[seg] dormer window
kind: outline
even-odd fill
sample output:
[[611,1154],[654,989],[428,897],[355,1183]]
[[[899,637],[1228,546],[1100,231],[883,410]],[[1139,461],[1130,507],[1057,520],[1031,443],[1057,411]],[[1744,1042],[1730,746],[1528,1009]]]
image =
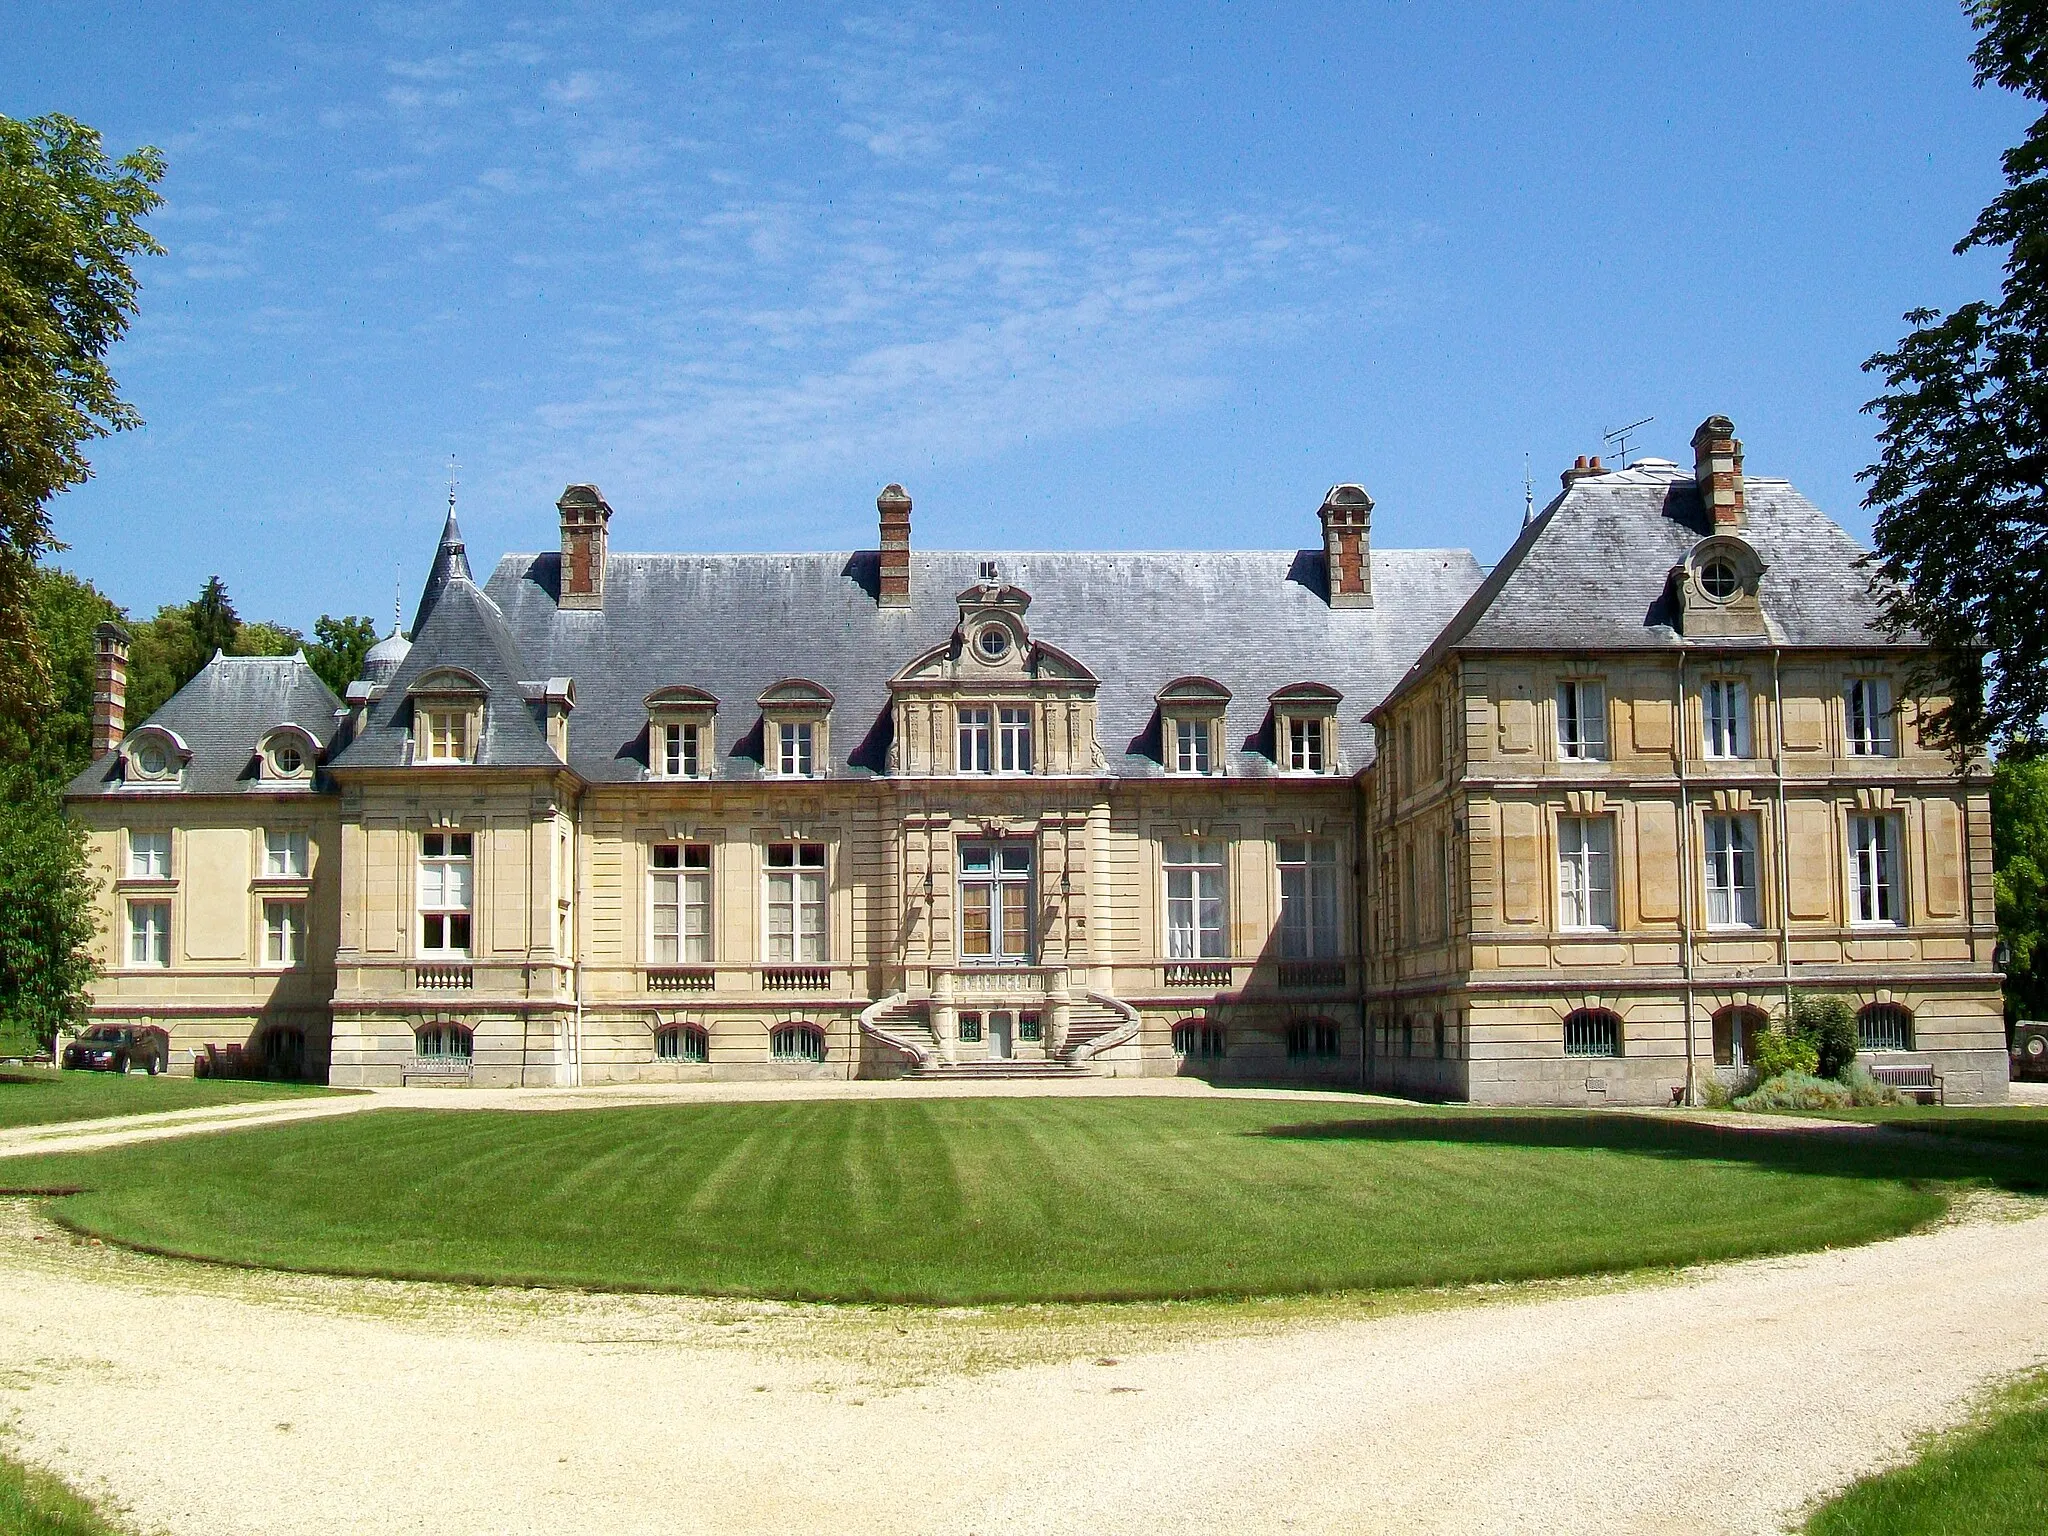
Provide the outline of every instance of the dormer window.
[[437,765],[469,763],[476,760],[483,728],[484,705],[487,689],[473,674],[456,669],[445,669],[426,674],[408,689],[413,709],[413,762]]
[[830,691],[805,679],[785,679],[764,692],[758,700],[763,716],[763,771],[776,777],[803,778],[822,776],[829,761],[829,713],[835,698]]
[[1197,776],[1221,772],[1223,763],[1222,740],[1226,710],[1231,696],[1223,685],[1205,677],[1183,677],[1170,683],[1155,696],[1160,717],[1163,766],[1169,774]]
[[1759,599],[1760,584],[1766,570],[1754,549],[1743,537],[1723,532],[1702,540],[1671,574],[1681,611],[1680,624],[1684,633],[1694,637],[1764,637],[1769,633]]
[[1296,774],[1325,774],[1339,771],[1336,710],[1343,696],[1338,691],[1323,684],[1305,683],[1288,686],[1272,695],[1277,758],[1284,771]]
[[648,775],[656,779],[695,779],[709,777],[714,760],[713,727],[717,699],[698,689],[678,686],[655,691],[645,699],[649,720]]
[[124,750],[124,778],[141,784],[174,787],[180,782],[183,770],[191,756],[190,750],[176,733],[160,726],[144,726],[130,737]]
[[306,785],[311,782],[319,746],[316,738],[298,725],[286,725],[273,730],[265,736],[259,747],[259,776],[262,780],[288,784]]

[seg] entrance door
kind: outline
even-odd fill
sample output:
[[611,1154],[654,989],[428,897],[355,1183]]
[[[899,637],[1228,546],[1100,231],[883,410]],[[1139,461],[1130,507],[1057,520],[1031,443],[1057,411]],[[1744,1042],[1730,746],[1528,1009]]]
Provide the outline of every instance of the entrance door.
[[998,1012],[990,1015],[989,1026],[988,1055],[990,1059],[1008,1059],[1012,1056],[1013,1016],[1007,1012]]

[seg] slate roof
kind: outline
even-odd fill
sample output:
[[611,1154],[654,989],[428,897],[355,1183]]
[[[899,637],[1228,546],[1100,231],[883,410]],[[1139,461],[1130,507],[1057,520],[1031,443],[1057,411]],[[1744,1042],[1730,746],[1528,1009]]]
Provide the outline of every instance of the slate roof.
[[570,767],[591,782],[634,782],[646,767],[646,695],[663,686],[692,685],[718,697],[718,777],[752,778],[759,773],[759,695],[778,680],[803,677],[831,689],[833,775],[885,773],[890,737],[888,680],[951,634],[960,619],[956,594],[977,583],[982,560],[995,558],[1002,581],[1029,591],[1031,637],[1067,652],[1100,677],[1098,735],[1111,772],[1132,777],[1161,774],[1155,692],[1186,674],[1213,677],[1233,692],[1227,721],[1236,772],[1272,772],[1268,695],[1294,682],[1320,682],[1339,688],[1342,761],[1354,769],[1371,760],[1371,736],[1359,717],[1389,689],[1481,580],[1468,551],[1387,549],[1373,553],[1374,609],[1333,611],[1327,603],[1324,555],[1319,551],[1196,553],[913,552],[910,609],[878,608],[876,554],[611,554],[602,611],[558,609],[559,554],[506,555],[481,593],[459,577],[449,580],[365,732],[338,759],[345,767],[402,761],[404,688],[431,667],[455,664],[479,674],[493,691],[481,761],[504,764],[552,762],[539,727],[515,684],[555,676],[575,679]]
[[[258,784],[256,764],[260,741],[271,729],[284,724],[300,725],[326,747],[336,734],[341,703],[314,672],[302,653],[288,658],[216,656],[189,683],[146,720],[129,729],[130,736],[143,725],[156,725],[175,732],[192,752],[180,789],[186,794],[226,794],[276,791],[278,786]],[[119,774],[119,752],[107,752],[70,783],[68,793],[79,795],[120,793],[128,787]],[[153,785],[145,793],[165,793]]]
[[1669,587],[1670,572],[1712,529],[1692,475],[1666,460],[1575,480],[1533,521],[1401,682],[1404,689],[1453,652],[1659,650],[1695,645],[1718,649],[1779,646],[1866,651],[1918,644],[1914,638],[1890,639],[1879,626],[1880,609],[1860,561],[1867,552],[1784,479],[1745,476],[1747,526],[1740,531],[1767,568],[1757,592],[1769,632],[1766,637],[1685,639]]

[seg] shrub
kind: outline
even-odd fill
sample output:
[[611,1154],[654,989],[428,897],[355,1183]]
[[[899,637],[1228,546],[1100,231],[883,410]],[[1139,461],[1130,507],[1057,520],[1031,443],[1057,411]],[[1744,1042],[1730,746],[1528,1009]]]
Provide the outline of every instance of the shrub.
[[1743,1110],[1817,1110],[1844,1109],[1852,1106],[1852,1091],[1842,1083],[1796,1072],[1787,1072],[1767,1079],[1753,1092],[1734,1101],[1732,1108]]
[[1817,1076],[1839,1080],[1854,1060],[1858,1049],[1858,1032],[1855,1011],[1847,999],[1837,995],[1794,993],[1786,1023],[1786,1033],[1796,1038],[1812,1041],[1817,1053]]
[[1896,1105],[1906,1102],[1892,1087],[1875,1079],[1868,1068],[1860,1063],[1853,1063],[1840,1074],[1839,1080],[1850,1092],[1853,1104],[1857,1107],[1875,1107]]
[[1761,1084],[1787,1074],[1814,1076],[1817,1072],[1819,1061],[1818,1047],[1810,1039],[1789,1034],[1774,1027],[1758,1031],[1754,1043],[1754,1066]]

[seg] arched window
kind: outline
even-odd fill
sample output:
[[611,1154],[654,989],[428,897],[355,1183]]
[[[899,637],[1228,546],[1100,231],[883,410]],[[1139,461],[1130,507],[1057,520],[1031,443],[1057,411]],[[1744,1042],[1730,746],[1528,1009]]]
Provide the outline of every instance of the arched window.
[[1295,1022],[1289,1025],[1287,1031],[1287,1055],[1293,1059],[1329,1059],[1341,1055],[1341,1033],[1339,1024],[1327,1019],[1314,1019]]
[[1913,1049],[1913,1016],[1908,1008],[1895,1003],[1873,1003],[1864,1007],[1858,1014],[1859,1051],[1906,1051]]
[[306,1039],[303,1029],[288,1025],[274,1025],[265,1030],[260,1041],[261,1053],[267,1075],[275,1077],[297,1078],[304,1073]]
[[1712,1018],[1714,1059],[1718,1066],[1745,1067],[1753,1063],[1756,1037],[1768,1027],[1768,1019],[1762,1010],[1753,1006],[1731,1005],[1716,1012]]
[[470,1029],[454,1024],[435,1024],[425,1026],[416,1031],[416,1055],[424,1059],[455,1060],[468,1061],[473,1055],[473,1037]]
[[708,1035],[706,1030],[697,1026],[684,1025],[661,1028],[656,1034],[656,1057],[658,1061],[692,1064],[704,1064],[708,1059]]
[[819,1027],[805,1022],[776,1026],[771,1033],[771,1055],[779,1061],[823,1062],[826,1052],[824,1033]]
[[1227,1043],[1224,1028],[1201,1020],[1187,1020],[1174,1026],[1172,1033],[1173,1051],[1179,1057],[1199,1059],[1222,1059],[1227,1053]]
[[1607,1009],[1578,1009],[1569,1014],[1563,1022],[1564,1051],[1567,1056],[1618,1057],[1622,1054],[1622,1022],[1618,1015]]

